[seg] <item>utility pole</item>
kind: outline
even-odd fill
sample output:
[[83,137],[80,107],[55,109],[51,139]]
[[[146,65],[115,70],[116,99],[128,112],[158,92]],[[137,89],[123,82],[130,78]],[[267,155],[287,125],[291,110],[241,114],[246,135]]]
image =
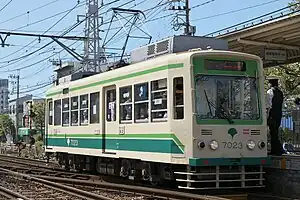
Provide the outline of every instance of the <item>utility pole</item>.
[[185,0],[185,4],[186,16],[186,25],[185,34],[188,35],[192,35],[192,33],[190,31],[190,11],[189,4],[189,0]]
[[176,13],[176,15],[172,21],[173,28],[176,32],[177,31],[181,28],[184,27],[184,35],[186,35],[190,36],[194,35],[196,31],[196,27],[195,26],[191,26],[190,21],[190,11],[189,0],[167,0],[170,2],[170,6],[169,10],[177,12]]
[[19,71],[18,69],[17,75],[10,75],[9,78],[16,80],[11,82],[14,84],[13,91],[16,86],[16,107],[15,111],[16,123],[16,133],[15,138],[16,140],[18,136],[19,120],[19,96],[20,90],[19,92],[20,86],[19,88],[20,81],[19,83],[20,78]]

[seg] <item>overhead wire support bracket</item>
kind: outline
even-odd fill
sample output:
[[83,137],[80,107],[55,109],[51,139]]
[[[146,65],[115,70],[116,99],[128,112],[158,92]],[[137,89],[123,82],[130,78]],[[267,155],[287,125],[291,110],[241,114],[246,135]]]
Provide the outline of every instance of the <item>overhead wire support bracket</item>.
[[5,42],[7,38],[10,34],[5,34],[5,35],[4,39],[0,34],[1,45],[2,47],[9,46],[9,44],[5,44]]
[[55,42],[69,53],[76,59],[79,61],[82,61],[80,62],[84,61],[84,57],[79,54],[72,49],[65,45],[56,38],[52,38]]
[[[19,36],[34,37],[38,37],[40,42],[41,37],[42,38],[54,38],[59,39],[76,40],[84,40],[88,39],[86,37],[72,36],[66,36],[52,35],[48,35],[34,34],[30,33],[14,32],[10,32],[0,31],[0,36],[1,44],[2,47],[7,46],[5,43],[6,40],[8,36],[14,35]],[[1,35],[5,35],[4,39]]]

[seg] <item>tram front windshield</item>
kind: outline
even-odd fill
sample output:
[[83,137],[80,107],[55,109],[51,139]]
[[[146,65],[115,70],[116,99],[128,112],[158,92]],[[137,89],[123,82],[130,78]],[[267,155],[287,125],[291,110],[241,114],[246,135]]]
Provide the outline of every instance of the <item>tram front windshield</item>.
[[258,84],[256,78],[239,76],[208,75],[196,75],[196,112],[199,119],[226,119],[232,123],[236,120],[255,120],[259,119],[259,107]]

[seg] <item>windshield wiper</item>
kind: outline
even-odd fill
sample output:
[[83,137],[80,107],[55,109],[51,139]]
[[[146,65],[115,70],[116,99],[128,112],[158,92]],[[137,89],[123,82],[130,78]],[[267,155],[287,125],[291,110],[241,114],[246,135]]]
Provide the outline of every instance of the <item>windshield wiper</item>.
[[[222,106],[221,105],[222,110],[221,114],[223,115],[221,116],[219,114],[219,112],[217,112],[217,114],[219,117],[224,117],[229,123],[229,124],[233,124],[234,122],[231,118],[230,114],[228,112],[228,116],[227,113],[225,111],[224,107]],[[210,112],[211,116],[212,114],[213,116],[211,108],[212,107],[216,110],[217,110],[215,106],[211,101],[209,101],[206,90],[204,88],[204,91],[207,103],[209,107]]]
[[223,106],[221,105],[222,112],[223,116],[227,119],[230,124],[233,124],[234,122],[231,117],[230,113],[229,112],[225,112],[225,110]]

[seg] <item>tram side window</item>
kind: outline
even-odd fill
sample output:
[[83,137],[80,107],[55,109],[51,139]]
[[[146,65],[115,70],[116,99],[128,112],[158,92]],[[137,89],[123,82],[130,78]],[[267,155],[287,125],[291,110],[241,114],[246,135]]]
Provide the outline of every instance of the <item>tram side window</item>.
[[174,93],[174,119],[184,119],[184,90],[183,77],[177,77],[173,79]]
[[49,125],[53,125],[53,103],[51,100],[48,104],[48,123]]
[[90,94],[90,124],[94,124],[99,123],[100,119],[98,118],[100,117],[99,112],[99,93],[97,92],[98,93],[94,93]]
[[80,98],[80,125],[84,125],[88,124],[88,95],[81,95]]
[[79,116],[78,113],[79,105],[78,100],[78,96],[74,97],[72,97],[71,100],[71,125],[73,126],[77,126],[78,124],[78,120]]
[[132,86],[126,86],[128,87],[124,87],[120,88],[120,93],[119,91],[120,97],[120,123],[131,123],[132,119]]
[[155,122],[163,121],[167,121],[167,79],[162,79],[160,80],[152,81],[151,84],[151,113],[152,121]]
[[61,100],[57,100],[55,101],[54,102],[54,125],[61,125]]
[[106,93],[106,102],[107,100],[106,104],[107,108],[106,107],[107,113],[107,121],[111,122],[112,121],[116,121],[116,90],[114,89],[112,90],[108,90]]
[[70,119],[69,114],[69,98],[66,98],[62,100],[62,106],[63,104],[62,111],[62,120],[63,120],[62,122],[63,126],[68,126],[70,124],[69,117]]
[[138,84],[134,86],[134,93],[135,109],[134,107],[135,115],[135,122],[148,122],[149,114],[149,90],[148,83],[141,83],[143,84]]

